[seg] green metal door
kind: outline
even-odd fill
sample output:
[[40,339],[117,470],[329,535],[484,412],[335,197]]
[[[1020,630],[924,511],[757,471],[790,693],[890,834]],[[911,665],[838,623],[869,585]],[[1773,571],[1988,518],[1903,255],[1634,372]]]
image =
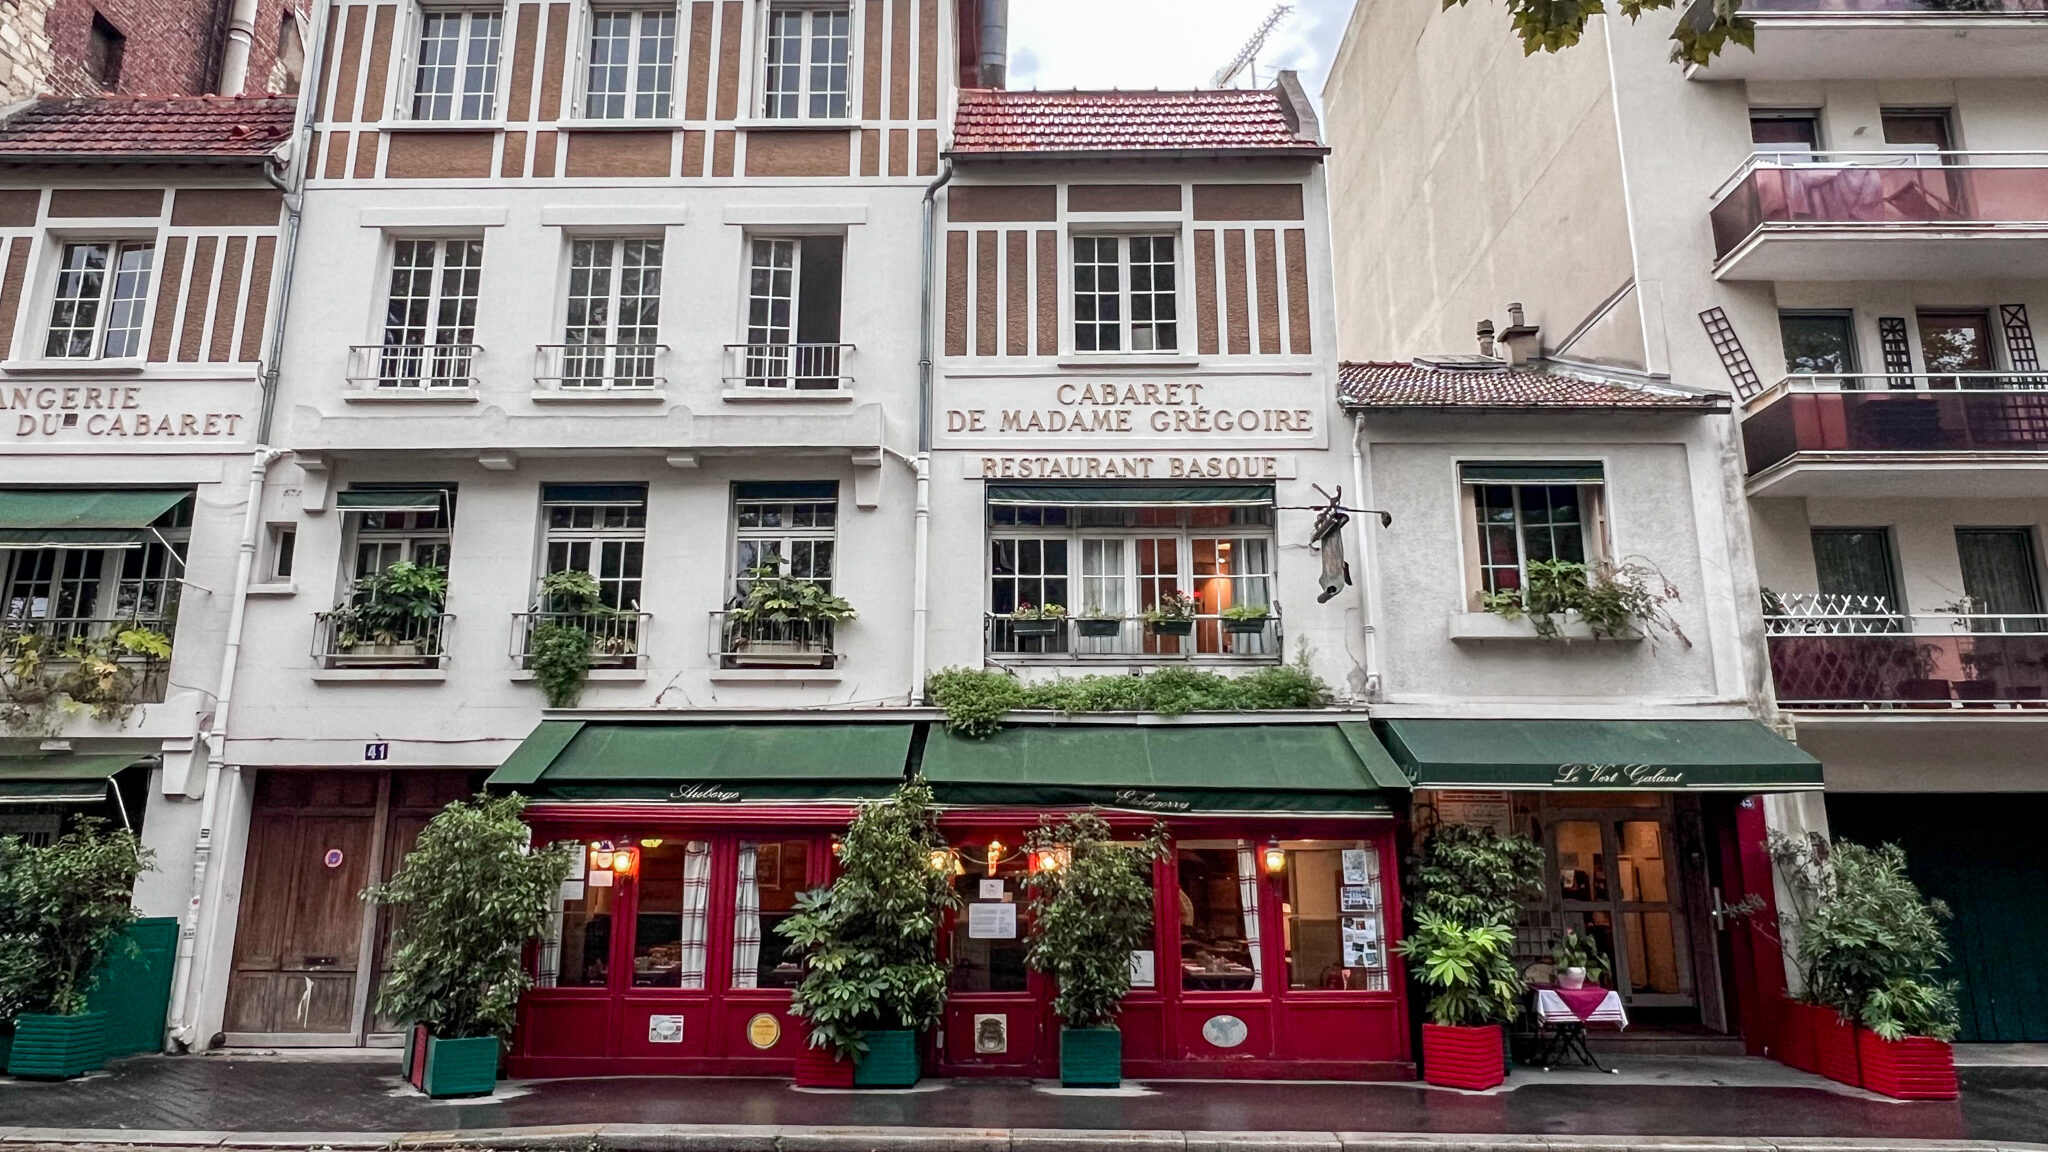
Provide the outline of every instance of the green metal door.
[[178,928],[176,917],[142,918],[131,927],[125,942],[117,942],[102,965],[90,999],[90,1010],[108,1014],[106,1054],[110,1058],[163,1050]]

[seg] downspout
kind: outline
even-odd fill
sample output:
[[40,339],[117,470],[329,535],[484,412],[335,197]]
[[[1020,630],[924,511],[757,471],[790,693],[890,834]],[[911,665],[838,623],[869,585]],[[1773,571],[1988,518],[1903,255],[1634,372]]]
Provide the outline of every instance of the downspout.
[[248,65],[253,39],[255,21],[258,15],[259,0],[233,0],[226,28],[226,35],[219,66],[218,95],[231,97],[241,95],[246,87]]
[[921,274],[921,311],[915,515],[914,522],[914,584],[912,676],[911,701],[915,707],[925,704],[928,662],[930,513],[933,395],[936,195],[954,176],[953,162],[948,158],[939,176],[929,184],[922,199]]
[[[1365,694],[1368,700],[1377,700],[1383,692],[1376,631],[1379,576],[1375,561],[1375,522],[1368,516],[1359,519],[1359,558],[1362,578],[1358,582],[1364,643],[1365,677]],[[1352,489],[1356,506],[1363,508],[1378,507],[1367,481],[1370,471],[1367,458],[1365,421],[1363,412],[1354,412],[1351,451]]]
[[[284,453],[269,446],[301,224],[306,161],[312,138],[317,84],[302,85],[298,131],[294,135],[287,173],[282,179],[267,161],[261,175],[282,193],[286,213],[283,258],[278,279],[276,319],[268,340],[260,382],[256,443],[251,456],[247,499],[211,731],[206,741],[207,766],[193,857],[192,890],[182,922],[175,956],[169,1039],[186,1052],[204,1045],[197,1033],[196,1008],[204,984],[196,971],[202,927],[211,953],[219,909],[205,899],[215,843],[221,781],[227,769],[225,754],[234,689],[245,628],[248,592],[254,573],[268,467]],[[317,77],[327,44],[320,37],[309,57],[307,75]],[[253,0],[236,0],[238,18],[245,4],[253,11]],[[232,30],[223,69],[234,53]],[[246,72],[246,44],[242,61]]]

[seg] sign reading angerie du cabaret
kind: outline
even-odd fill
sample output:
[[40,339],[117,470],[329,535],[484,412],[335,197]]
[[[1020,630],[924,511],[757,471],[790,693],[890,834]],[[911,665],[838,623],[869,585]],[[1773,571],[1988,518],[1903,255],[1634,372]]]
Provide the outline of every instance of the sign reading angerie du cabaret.
[[146,399],[142,385],[33,385],[0,387],[0,413],[16,439],[136,439],[233,438],[239,436],[246,415],[231,411],[166,410]]
[[1322,402],[1311,377],[1255,380],[1242,379],[1117,381],[1005,379],[998,381],[953,381],[947,386],[939,435],[943,445],[955,447],[1029,443],[1108,446],[1114,442],[1169,442],[1197,453],[1208,447],[1320,447]]

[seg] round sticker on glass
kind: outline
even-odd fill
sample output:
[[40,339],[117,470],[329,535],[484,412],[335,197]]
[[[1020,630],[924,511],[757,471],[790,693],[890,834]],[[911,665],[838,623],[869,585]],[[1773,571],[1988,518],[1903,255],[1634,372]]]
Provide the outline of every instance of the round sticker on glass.
[[1218,1015],[1208,1019],[1202,1026],[1202,1035],[1210,1045],[1220,1048],[1234,1048],[1243,1044],[1248,1037],[1248,1027],[1241,1019],[1231,1015]]
[[325,867],[332,869],[340,867],[344,861],[344,853],[339,849],[329,849],[325,854],[323,860]]
[[749,1042],[758,1049],[766,1050],[774,1047],[780,1039],[781,1023],[772,1015],[763,1013],[756,1015],[749,1020],[747,1027],[747,1034]]

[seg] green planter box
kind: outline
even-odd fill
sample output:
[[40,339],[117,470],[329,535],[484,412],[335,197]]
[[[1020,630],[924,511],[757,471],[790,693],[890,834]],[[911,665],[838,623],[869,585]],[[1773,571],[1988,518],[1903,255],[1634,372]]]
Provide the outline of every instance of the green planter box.
[[868,1051],[855,1067],[854,1082],[855,1087],[900,1088],[915,1086],[921,1075],[916,1033],[906,1030],[867,1031]]
[[1148,621],[1146,626],[1149,631],[1156,635],[1167,636],[1186,637],[1191,635],[1194,629],[1195,621],[1191,619],[1181,619],[1177,620],[1166,620]]
[[107,1020],[104,1013],[87,1013],[75,1016],[23,1015],[17,1018],[15,1032],[6,1067],[7,1072],[17,1077],[41,1079],[68,1079],[99,1069],[105,1061]]
[[13,1025],[9,1023],[0,1023],[0,1071],[4,1071],[10,1058],[14,1035]]
[[500,1053],[500,1041],[495,1037],[441,1039],[426,1035],[424,1029],[418,1027],[405,1054],[403,1073],[408,1082],[432,1098],[487,1095],[495,1090]]
[[1123,620],[1119,618],[1079,618],[1075,623],[1078,635],[1085,638],[1111,638],[1120,636],[1123,626]]
[[1118,1087],[1121,1082],[1121,1030],[1110,1028],[1062,1028],[1060,1035],[1060,1070],[1062,1085],[1068,1087]]

